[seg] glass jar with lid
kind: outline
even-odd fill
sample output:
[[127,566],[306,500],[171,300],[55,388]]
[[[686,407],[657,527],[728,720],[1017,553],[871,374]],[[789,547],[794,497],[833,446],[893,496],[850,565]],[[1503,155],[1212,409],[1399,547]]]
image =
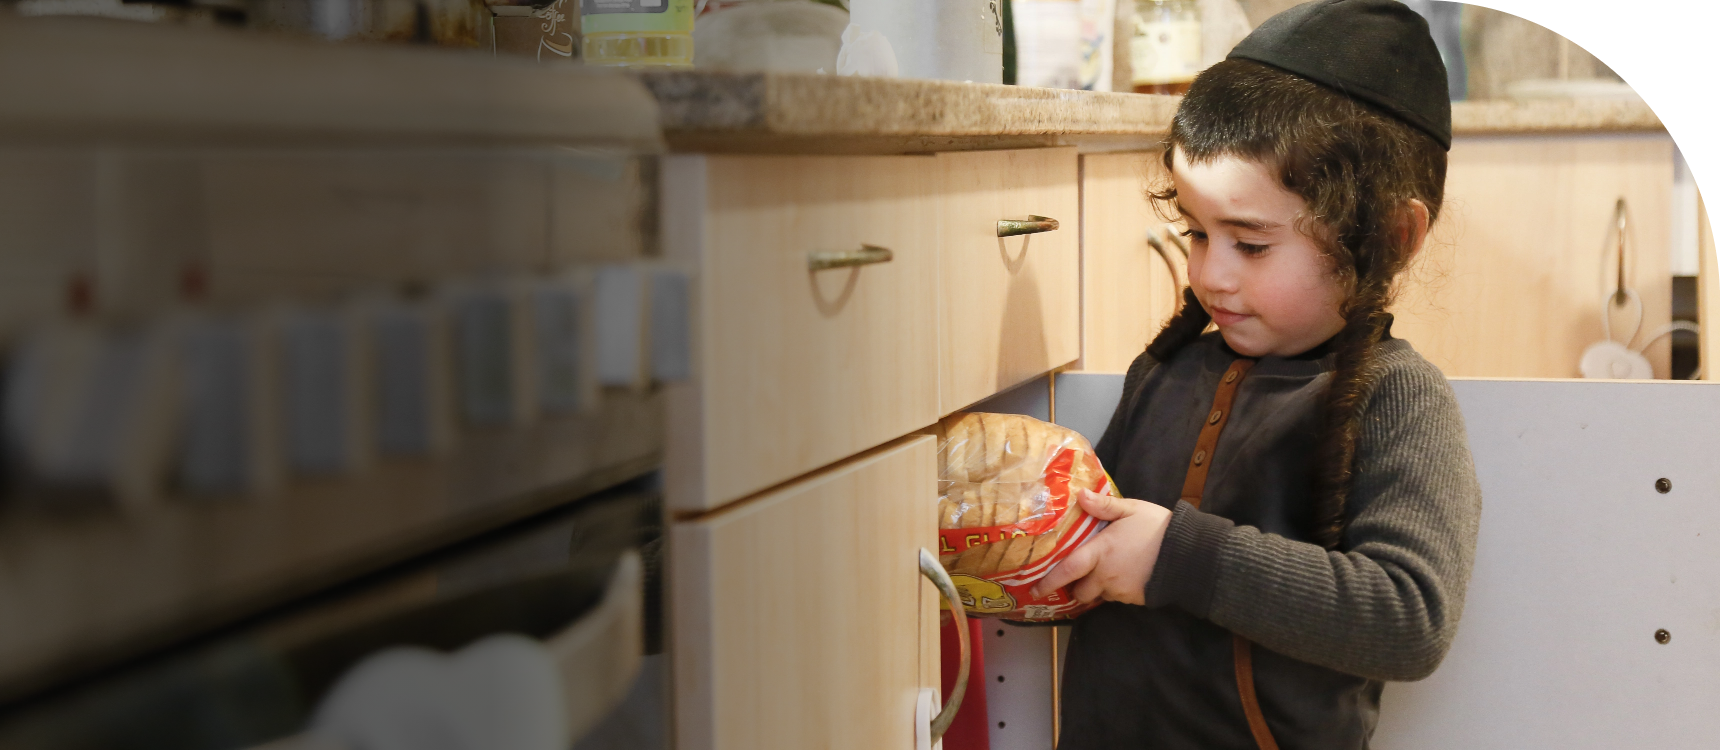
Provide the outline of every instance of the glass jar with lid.
[[1134,0],[1133,35],[1129,43],[1129,56],[1133,89],[1136,93],[1183,94],[1202,67],[1201,20],[1198,0]]

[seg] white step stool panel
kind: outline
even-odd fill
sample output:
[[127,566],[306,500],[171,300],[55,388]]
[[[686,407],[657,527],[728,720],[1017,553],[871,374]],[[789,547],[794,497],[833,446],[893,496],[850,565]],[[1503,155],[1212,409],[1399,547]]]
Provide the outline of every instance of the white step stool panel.
[[[1720,387],[1705,383],[1454,380],[1483,490],[1484,510],[1477,560],[1459,633],[1442,667],[1425,682],[1389,684],[1384,694],[1381,720],[1371,746],[1385,750],[1665,747],[1710,747],[1720,733],[1720,606]],[[1062,373],[1056,383],[1057,421],[1098,440],[1121,394],[1121,374]],[[1654,486],[1661,477],[1670,480],[1671,491],[1661,495]],[[1660,628],[1671,634],[1665,646],[1654,639]]]
[[1026,415],[1044,421],[1050,420],[1051,397],[1049,376],[1034,379],[1003,392],[994,395],[962,411]]
[[986,691],[990,750],[1050,750],[1053,744],[1053,679],[1054,627],[1017,627],[992,618],[983,621],[982,636],[986,673]]
[[1057,423],[1080,433],[1096,446],[1108,424],[1121,397],[1124,375],[1119,373],[1065,372],[1057,374],[1056,393]]
[[[1521,748],[1713,747],[1720,730],[1720,547],[1720,388],[1711,384],[1477,380],[1455,382],[1483,490],[1484,508],[1476,565],[1459,633],[1444,664],[1428,681],[1387,687],[1374,746],[1383,750]],[[1671,480],[1670,493],[1655,491],[1659,478]],[[1653,637],[1659,628],[1671,633],[1665,646]]]

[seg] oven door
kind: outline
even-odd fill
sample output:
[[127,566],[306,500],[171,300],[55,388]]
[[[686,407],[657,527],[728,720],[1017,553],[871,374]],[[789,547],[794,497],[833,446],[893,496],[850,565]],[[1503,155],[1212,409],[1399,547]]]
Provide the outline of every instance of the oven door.
[[0,710],[0,748],[172,747],[209,750],[254,747],[382,748],[389,747],[456,748],[666,746],[667,718],[662,709],[664,679],[656,657],[660,636],[655,574],[660,553],[660,502],[649,482],[618,488],[422,559],[312,597],[232,630],[175,648],[69,687]]

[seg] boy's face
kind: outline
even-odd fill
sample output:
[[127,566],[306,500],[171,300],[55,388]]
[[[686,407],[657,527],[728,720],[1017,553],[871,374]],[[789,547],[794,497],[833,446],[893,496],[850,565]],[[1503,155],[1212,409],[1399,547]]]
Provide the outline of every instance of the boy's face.
[[1295,221],[1307,207],[1304,200],[1282,187],[1264,165],[1228,156],[1205,163],[1190,164],[1179,149],[1174,154],[1172,170],[1180,208],[1190,235],[1189,283],[1203,307],[1209,312],[1230,348],[1248,357],[1298,355],[1324,342],[1345,327],[1338,310],[1346,293],[1333,272],[1332,263],[1312,239],[1296,230]]

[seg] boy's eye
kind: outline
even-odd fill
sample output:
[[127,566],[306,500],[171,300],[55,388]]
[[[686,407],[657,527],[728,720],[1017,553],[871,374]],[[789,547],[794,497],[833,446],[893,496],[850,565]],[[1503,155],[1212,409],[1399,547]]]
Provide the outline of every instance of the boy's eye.
[[1205,232],[1191,229],[1185,229],[1179,233],[1181,236],[1188,237],[1194,240],[1194,241],[1203,242],[1207,240],[1207,235]]
[[1252,255],[1257,255],[1266,252],[1270,247],[1266,245],[1260,245],[1238,242],[1236,245],[1237,250],[1245,254]]

